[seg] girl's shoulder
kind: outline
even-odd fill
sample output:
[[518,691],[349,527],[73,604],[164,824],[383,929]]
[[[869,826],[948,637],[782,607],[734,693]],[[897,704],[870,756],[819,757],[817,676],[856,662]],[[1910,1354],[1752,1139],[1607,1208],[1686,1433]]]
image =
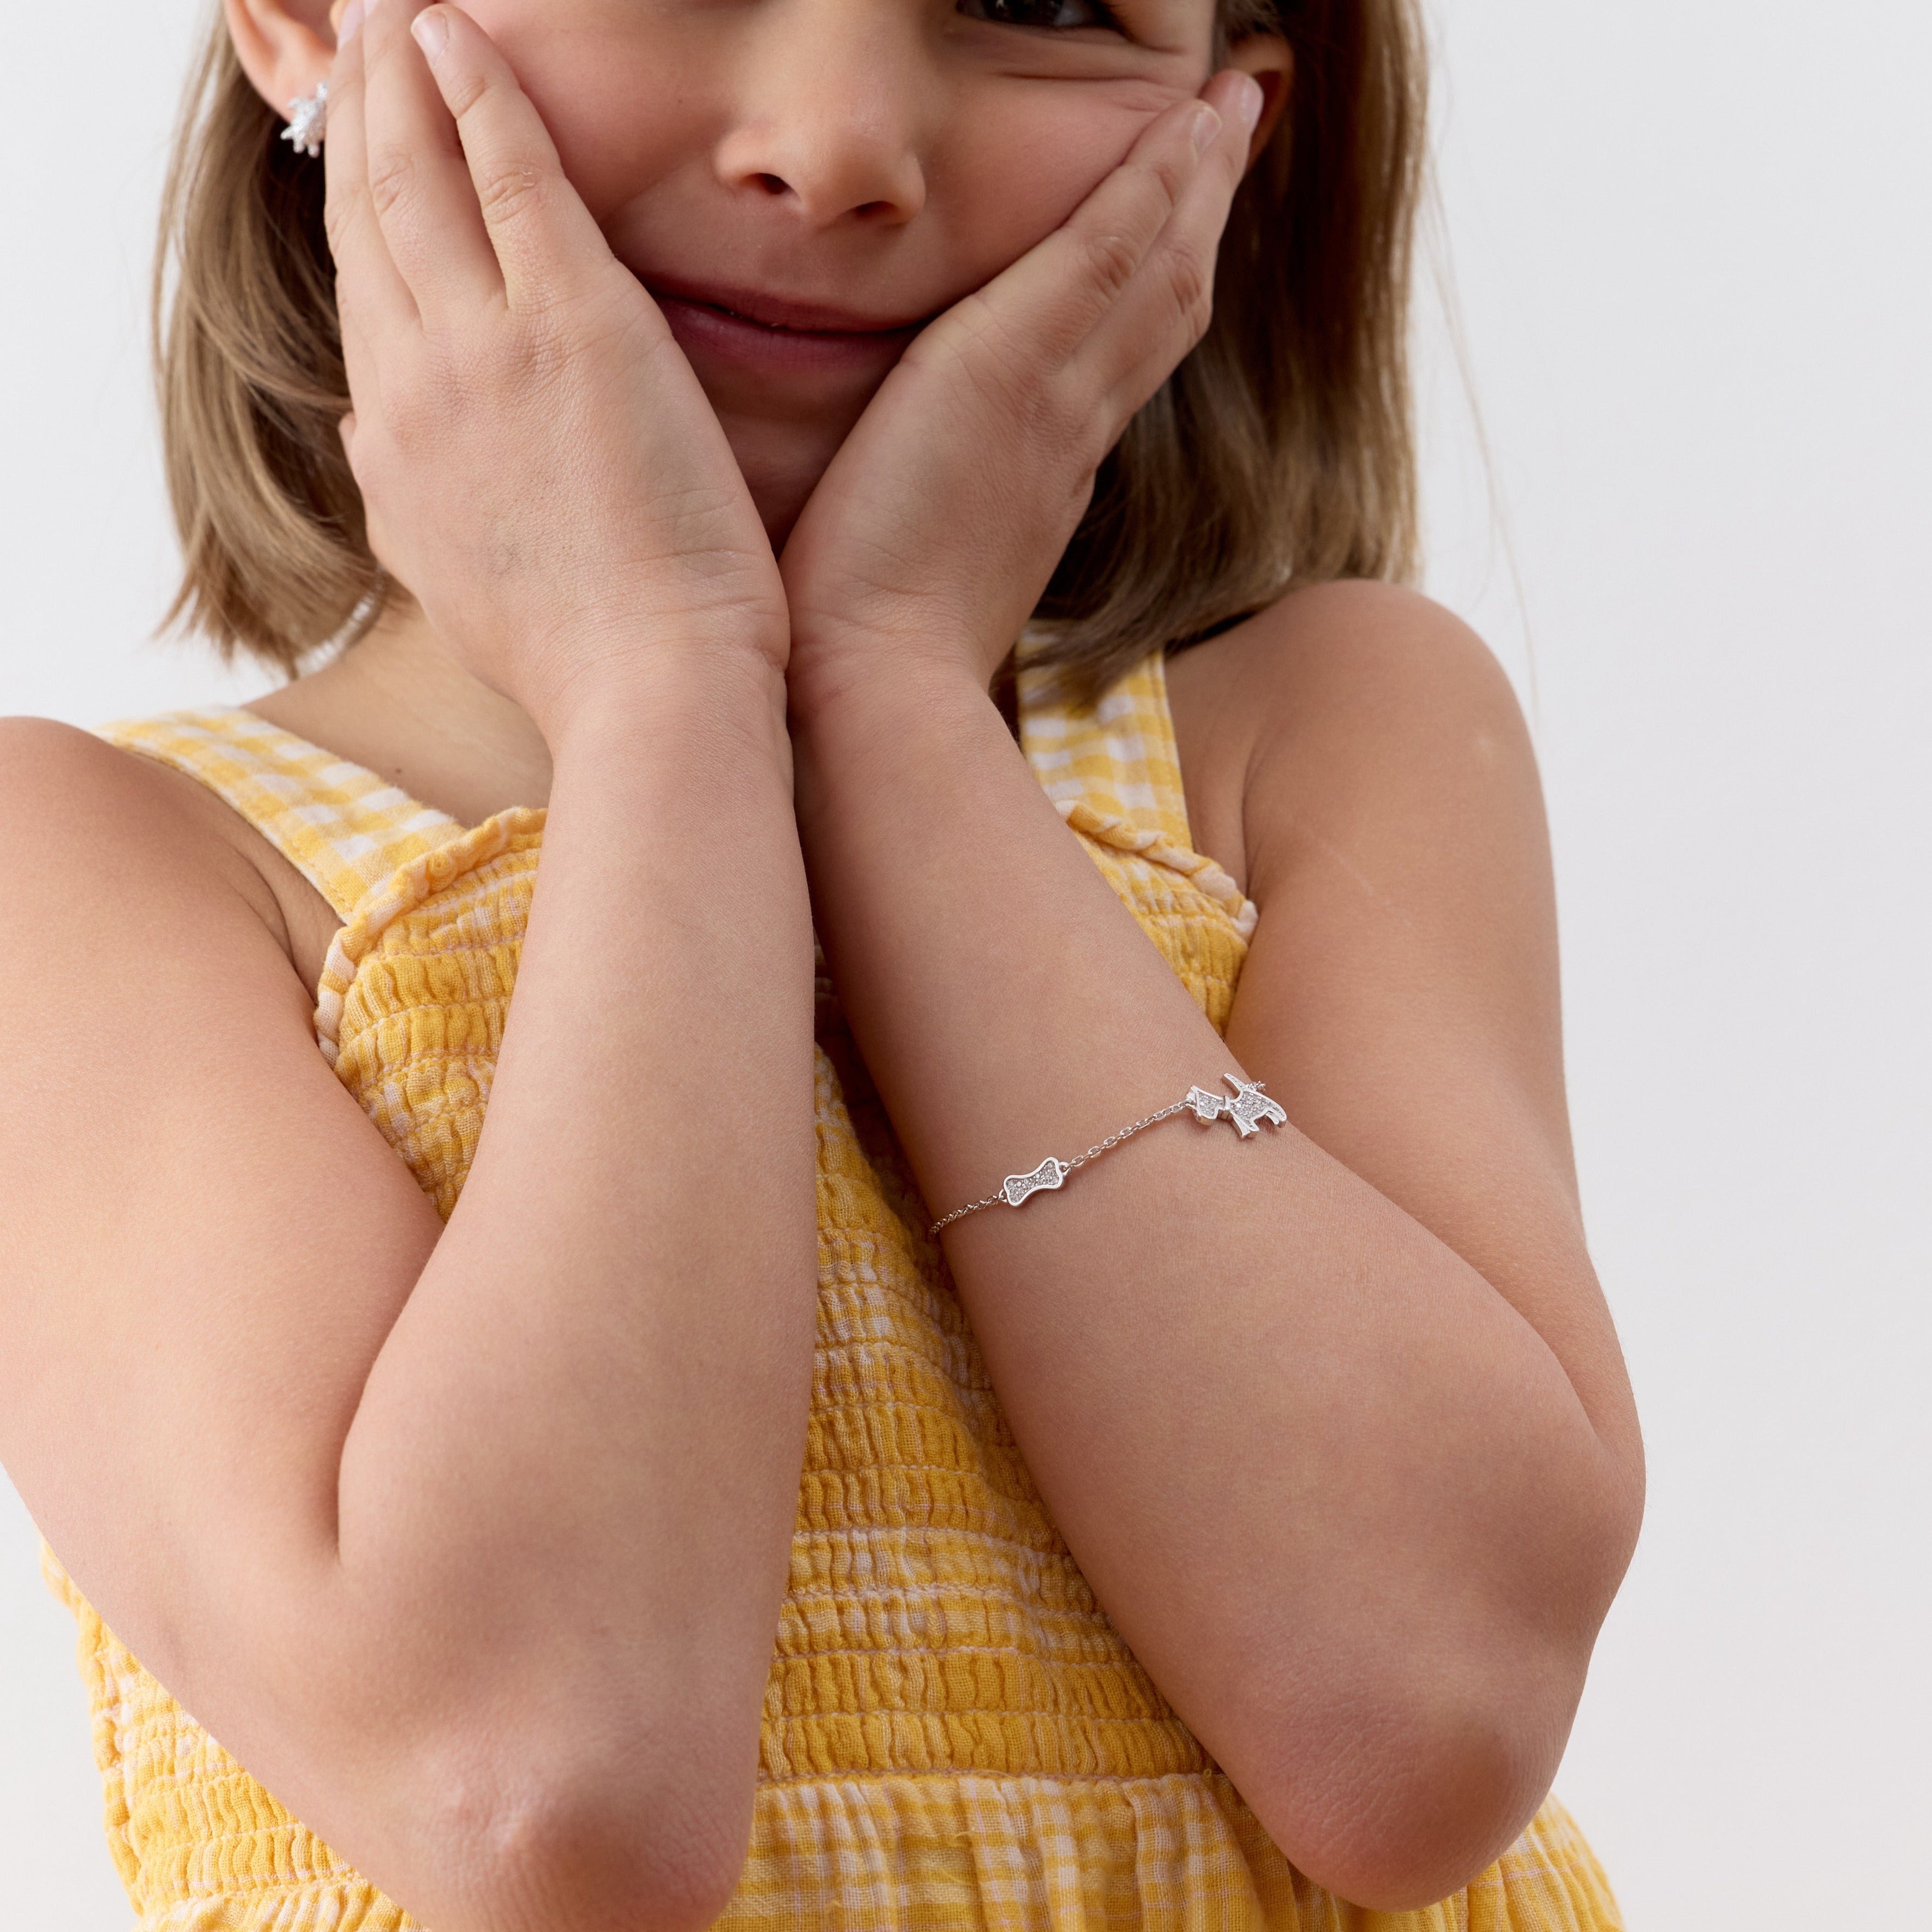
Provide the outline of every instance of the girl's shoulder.
[[1342,580],[1292,592],[1228,631],[1168,658],[1166,681],[1194,841],[1258,901],[1270,856],[1295,843],[1295,830],[1381,818],[1495,814],[1541,837],[1540,799],[1528,730],[1508,677],[1482,639],[1453,613],[1418,592],[1384,583]]
[[63,899],[96,898],[110,912],[117,880],[136,866],[146,881],[171,887],[184,900],[214,890],[239,900],[312,988],[328,938],[315,917],[316,891],[272,844],[207,788],[166,764],[114,744],[96,734],[44,717],[0,717],[0,814],[7,826],[5,883],[22,890],[34,874],[64,880]]

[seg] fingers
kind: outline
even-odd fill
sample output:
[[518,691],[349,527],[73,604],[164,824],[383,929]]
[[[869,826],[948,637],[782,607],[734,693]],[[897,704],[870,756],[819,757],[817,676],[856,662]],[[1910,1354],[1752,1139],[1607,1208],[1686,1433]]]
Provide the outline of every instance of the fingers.
[[332,83],[326,154],[331,236],[343,298],[345,347],[366,362],[370,340],[410,322],[435,332],[477,314],[489,302],[528,308],[580,284],[586,267],[609,266],[608,244],[563,176],[555,148],[536,112],[490,40],[458,9],[412,0],[376,0],[356,28],[352,8]]
[[392,260],[408,286],[426,326],[434,330],[502,296],[502,280],[471,182],[458,130],[410,29],[423,0],[382,0],[367,15],[358,39],[364,76],[361,104],[368,191]]
[[586,208],[564,178],[556,148],[538,113],[496,48],[469,17],[455,6],[438,4],[416,14],[412,28],[447,110],[453,116],[472,184],[472,195],[494,252],[512,309],[539,307],[582,286],[590,273],[609,265],[609,248]]
[[1056,231],[987,286],[963,326],[986,337],[1004,368],[1052,371],[1062,418],[1103,435],[1107,446],[1198,340],[1210,320],[1215,256],[1259,109],[1259,88],[1232,70],[1215,77],[1198,99],[1178,104],[1150,124],[1121,163]]
[[1107,176],[1060,226],[989,285],[985,295],[1035,343],[1069,354],[1125,292],[1178,206],[1182,193],[1199,167],[1198,135],[1214,134],[1218,123],[1212,108],[1198,100],[1178,104],[1148,125],[1120,164]]
[[1112,302],[1100,314],[1076,356],[1109,393],[1122,427],[1199,340],[1211,320],[1214,273],[1220,238],[1247,163],[1250,142],[1262,105],[1261,88],[1250,77],[1231,70],[1215,76],[1202,98],[1219,119],[1195,131],[1198,160],[1178,180],[1166,219],[1142,253],[1126,298]]
[[362,39],[358,33],[345,39],[339,48],[331,77],[324,153],[326,175],[326,230],[338,274],[338,294],[352,386],[358,374],[358,361],[365,362],[370,338],[418,322],[414,298],[392,260],[369,191],[364,130],[365,79]]

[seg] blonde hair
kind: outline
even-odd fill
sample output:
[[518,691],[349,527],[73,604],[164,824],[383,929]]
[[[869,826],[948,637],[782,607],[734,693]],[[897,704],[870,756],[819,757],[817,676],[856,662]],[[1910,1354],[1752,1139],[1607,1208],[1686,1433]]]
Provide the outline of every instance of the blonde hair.
[[[1136,418],[1099,473],[1092,503],[1041,602],[1028,639],[1030,660],[1061,664],[1087,689],[1100,688],[1150,650],[1211,633],[1299,585],[1345,577],[1406,580],[1418,563],[1417,486],[1407,333],[1414,235],[1424,166],[1426,80],[1417,0],[1221,0],[1222,46],[1258,31],[1282,34],[1295,56],[1288,112],[1238,195],[1220,253],[1214,318],[1204,339]],[[361,502],[338,435],[348,400],[323,215],[323,170],[280,139],[280,119],[254,92],[218,18],[189,84],[164,200],[153,305],[167,483],[184,552],[184,578],[168,618],[206,634],[226,660],[240,651],[292,674],[316,647],[362,634],[393,592],[368,546]]]

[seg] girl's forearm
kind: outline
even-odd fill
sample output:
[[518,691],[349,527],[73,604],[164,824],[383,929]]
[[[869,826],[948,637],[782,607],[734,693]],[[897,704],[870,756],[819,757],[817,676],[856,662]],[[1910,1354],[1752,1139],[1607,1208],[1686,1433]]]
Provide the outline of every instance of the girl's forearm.
[[676,1844],[718,1828],[718,1810],[748,1805],[759,1716],[796,1509],[814,1323],[810,916],[794,822],[781,679],[760,660],[678,658],[667,652],[552,734],[555,771],[541,868],[484,1130],[464,1194],[369,1376],[340,1460],[339,1548],[343,1597],[417,1654],[388,1672],[422,1701],[396,1718],[444,1739],[509,1707],[536,1730],[519,1748],[604,1780],[612,1800],[651,1802],[650,1840]]
[[[1133,1139],[1020,1213],[997,1206],[947,1230],[947,1255],[1006,1412],[1055,1520],[1123,1635],[1293,1856],[1324,1805],[1346,1810],[1334,1778],[1413,1779],[1468,1771],[1512,1672],[1520,1694],[1506,1721],[1565,1727],[1566,1647],[1600,1614],[1586,1520],[1607,1466],[1589,1422],[1551,1350],[1504,1299],[1424,1227],[1292,1129],[1248,1144],[1183,1116]],[[794,723],[802,836],[822,937],[850,1024],[935,1215],[993,1191],[1001,1176],[1075,1153],[1237,1066],[1224,1042],[1054,812],[991,703],[968,680],[881,676]]]

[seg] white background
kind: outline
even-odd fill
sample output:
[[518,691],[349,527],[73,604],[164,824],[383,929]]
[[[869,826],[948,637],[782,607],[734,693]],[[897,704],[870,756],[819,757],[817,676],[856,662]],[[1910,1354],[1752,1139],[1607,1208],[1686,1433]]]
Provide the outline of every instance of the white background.
[[[1643,1545],[1610,1622],[1561,1783],[1645,1932],[1928,1924],[1928,1637],[1932,1114],[1927,947],[1932,934],[1932,626],[1923,579],[1932,506],[1932,11],[1919,0],[1435,0],[1444,248],[1460,296],[1463,352],[1492,452],[1486,470],[1442,315],[1424,318],[1432,589],[1492,638],[1532,708],[1550,790],[1564,920],[1571,1083],[1587,1213],[1648,1425],[1653,1490]],[[190,0],[150,0],[96,34],[66,8],[13,8],[0,139],[0,707],[80,722],[257,690],[194,650],[148,648],[172,563],[145,384],[140,304],[163,142],[190,34]],[[0,1856],[10,1925],[118,1932],[128,1918],[104,1851],[69,1622],[41,1591],[25,1513],[0,1490]]]

